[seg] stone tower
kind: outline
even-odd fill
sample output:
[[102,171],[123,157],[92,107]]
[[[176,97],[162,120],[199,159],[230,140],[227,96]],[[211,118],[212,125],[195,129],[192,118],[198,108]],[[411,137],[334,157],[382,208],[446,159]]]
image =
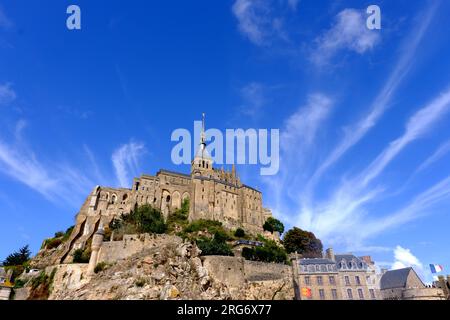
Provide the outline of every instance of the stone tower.
[[193,220],[201,218],[206,219],[213,219],[214,195],[214,182],[210,179],[214,176],[213,161],[207,149],[205,129],[205,115],[203,112],[202,117],[202,128],[199,145],[191,166],[191,174],[193,183],[193,197],[194,199],[190,217]]

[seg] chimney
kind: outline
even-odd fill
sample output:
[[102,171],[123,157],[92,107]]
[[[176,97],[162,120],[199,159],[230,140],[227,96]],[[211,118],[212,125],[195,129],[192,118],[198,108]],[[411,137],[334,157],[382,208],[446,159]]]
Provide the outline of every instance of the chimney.
[[326,248],[326,258],[331,259],[329,260],[335,261],[335,257],[334,252],[332,248],[328,248],[327,250]]

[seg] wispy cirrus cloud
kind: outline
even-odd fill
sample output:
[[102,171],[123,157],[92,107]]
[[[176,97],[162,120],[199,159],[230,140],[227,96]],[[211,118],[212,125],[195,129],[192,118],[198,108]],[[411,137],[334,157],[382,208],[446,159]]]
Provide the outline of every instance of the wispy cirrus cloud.
[[[317,92],[309,95],[305,103],[286,119],[281,130],[281,156],[283,160],[283,164],[278,175],[273,177],[263,179],[265,183],[269,185],[273,191],[272,195],[274,203],[273,209],[276,215],[291,224],[295,224],[292,214],[285,214],[290,212],[289,206],[286,202],[286,195],[291,196],[295,201],[298,196],[298,192],[302,188],[286,188],[286,186],[297,186],[302,183],[302,172],[307,169],[310,161],[314,154],[315,144],[320,142],[317,141],[321,128],[325,127],[325,123],[328,119],[332,112],[335,102],[332,98],[325,94]],[[293,167],[297,174],[292,174]],[[292,193],[285,191],[290,189]]]
[[74,207],[78,207],[87,194],[94,185],[94,182],[81,171],[73,166],[66,163],[61,163],[47,162],[39,159],[33,149],[29,147],[22,141],[16,141],[13,143],[6,143],[0,139],[0,172],[21,183],[41,194],[50,201],[56,203],[66,203]]
[[120,146],[120,147],[113,152],[112,156],[112,160],[118,183],[120,187],[129,187],[132,181],[133,175],[137,175],[139,172],[139,159],[145,151],[144,143],[130,141],[132,142]]
[[420,165],[417,169],[414,174],[416,174],[426,169],[436,162],[440,160],[443,157],[450,152],[450,140],[449,140],[439,146],[437,150]]
[[302,144],[312,145],[320,127],[329,115],[332,109],[333,103],[331,98],[321,93],[316,93],[308,96],[307,104],[301,107],[286,120],[282,134],[282,141],[284,141],[283,147],[288,147],[294,145],[298,146]]
[[[31,147],[26,139],[24,131],[27,126],[26,120],[19,120],[9,139],[4,136],[0,136],[0,173],[34,190],[48,200],[56,204],[70,205],[71,207],[78,208],[92,189],[97,185],[103,183],[110,184],[110,180],[105,180],[104,175],[95,158],[94,154],[88,146],[84,144],[85,159],[80,159],[87,165],[83,167],[66,159],[48,160],[39,157],[35,149]],[[130,184],[132,178],[128,175],[137,173],[139,155],[143,154],[144,148],[142,143],[131,142],[116,149],[112,156],[115,171],[120,185],[124,187]]]
[[[380,233],[399,226],[428,213],[428,209],[437,203],[450,199],[450,179],[445,179],[417,196],[413,201],[397,212],[392,212],[380,218],[372,219],[367,218],[367,205],[382,198],[384,187],[369,184],[378,177],[392,160],[409,144],[413,142],[435,127],[434,125],[450,111],[450,90],[447,90],[418,111],[408,120],[404,134],[390,143],[369,165],[358,174],[348,179],[344,180],[336,188],[331,197],[318,203],[313,204],[314,200],[302,201],[302,207],[299,214],[298,223],[317,232],[325,238],[338,242],[344,242],[348,245],[358,243]],[[349,240],[346,233],[352,230],[353,238]]]
[[376,158],[358,180],[362,182],[364,186],[366,185],[381,173],[384,169],[392,160],[398,154],[409,144],[424,135],[428,130],[450,111],[450,91],[449,89],[426,106],[413,115],[408,122],[404,134],[399,138],[391,142],[389,146]]
[[374,127],[385,112],[390,106],[392,99],[402,82],[408,74],[412,66],[415,54],[423,38],[426,33],[438,7],[438,2],[431,5],[421,17],[417,25],[406,39],[402,45],[400,57],[381,90],[371,105],[366,115],[365,115],[353,125],[347,127],[344,136],[336,146],[332,150],[319,167],[315,171],[307,185],[306,190],[307,193],[311,191],[322,176],[328,169],[341,159],[343,155],[355,145]]
[[316,46],[311,55],[311,60],[316,64],[321,66],[329,63],[332,58],[341,50],[347,50],[362,54],[373,49],[380,41],[381,37],[379,31],[369,30],[366,26],[366,17],[363,10],[351,9],[345,9],[336,16],[334,25],[322,35],[316,39]]

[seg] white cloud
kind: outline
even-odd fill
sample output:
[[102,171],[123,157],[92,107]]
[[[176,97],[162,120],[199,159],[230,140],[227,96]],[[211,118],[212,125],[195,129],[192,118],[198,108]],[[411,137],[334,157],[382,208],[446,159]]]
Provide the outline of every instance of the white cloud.
[[16,99],[16,95],[15,91],[11,88],[11,84],[7,83],[5,84],[0,84],[0,106],[3,105],[5,105],[15,100]]
[[145,152],[144,144],[142,143],[131,142],[121,146],[115,150],[112,156],[112,160],[114,167],[117,179],[120,187],[129,187],[132,181],[132,175],[138,174],[139,160],[140,156]]
[[316,184],[325,172],[338,161],[339,161],[344,154],[355,145],[373,128],[389,106],[393,97],[402,81],[410,71],[416,52],[432,20],[437,7],[436,5],[432,5],[427,10],[417,26],[406,39],[402,46],[400,57],[382,89],[372,103],[367,114],[359,120],[356,124],[346,128],[345,135],[335,148],[331,151],[329,155],[317,169],[312,176],[306,187],[307,192],[311,192],[314,188]]
[[279,2],[271,0],[236,0],[232,7],[232,11],[238,22],[238,30],[254,44],[260,46],[270,45],[273,40],[278,38],[287,41],[288,37],[284,28],[284,19],[276,14],[276,5],[286,5],[292,10],[296,10],[299,1],[293,0],[283,1]]
[[395,261],[392,265],[391,269],[395,270],[396,269],[400,269],[408,267],[414,267],[412,268],[423,270],[423,265],[420,261],[416,256],[412,254],[410,250],[402,247],[400,246],[396,246],[394,250],[394,255]]
[[14,144],[10,144],[0,141],[0,172],[21,183],[41,194],[47,199],[55,203],[66,203],[74,207],[79,207],[82,201],[95,184],[79,170],[68,164],[54,163],[46,163],[38,159],[34,151],[19,140]]
[[[429,209],[438,203],[450,200],[450,177],[441,181],[420,194],[398,211],[373,218],[367,216],[369,204],[382,199],[384,187],[369,184],[381,174],[386,167],[406,146],[422,136],[428,131],[433,128],[435,123],[442,118],[450,109],[450,88],[418,111],[407,121],[405,133],[399,138],[389,144],[374,161],[358,174],[344,180],[334,188],[331,195],[320,201],[316,201],[310,194],[303,190],[297,194],[299,210],[298,208],[297,224],[316,233],[324,240],[349,246],[363,246],[364,241],[390,229],[398,227],[406,223],[431,213]],[[287,180],[281,180],[285,185],[294,186],[299,184],[291,174]],[[306,123],[315,122],[306,116],[300,116]],[[308,137],[301,129],[295,129],[291,132],[300,132],[301,136]],[[290,170],[292,170],[292,164],[288,163]],[[353,234],[350,239],[347,234]],[[307,132],[314,132],[310,128]],[[287,143],[288,147],[294,143]],[[300,170],[298,164],[296,170]]]
[[316,64],[321,65],[327,64],[333,57],[336,53],[343,49],[346,49],[361,54],[373,49],[380,41],[380,34],[378,31],[370,30],[366,27],[366,17],[363,10],[345,9],[336,16],[335,24],[327,31],[323,35],[316,39],[317,46],[312,55],[312,59]]
[[433,154],[422,163],[416,171],[415,173],[417,173],[424,170],[429,167],[434,163],[438,161],[445,155],[450,151],[450,140],[439,146],[439,147]]
[[277,217],[294,224],[295,216],[289,217],[286,213],[291,211],[286,202],[286,196],[292,197],[296,202],[298,196],[297,192],[303,188],[293,188],[291,187],[303,184],[303,174],[307,169],[313,157],[320,131],[324,127],[327,120],[333,109],[334,101],[329,97],[322,93],[316,93],[308,96],[306,103],[302,105],[292,114],[287,118],[280,132],[282,166],[278,175],[268,178],[263,179],[264,183],[270,186],[272,191],[270,195],[273,199],[274,203],[273,211],[277,213]]
[[320,127],[329,115],[332,108],[333,101],[329,97],[319,93],[315,94],[309,95],[307,104],[299,109],[287,119],[283,130],[281,138],[283,142],[282,147],[290,148],[290,146],[295,145],[297,149],[299,145],[304,144],[309,145],[313,143]]
[[264,1],[236,0],[232,8],[234,14],[238,20],[239,25],[238,26],[241,33],[246,36],[249,40],[255,44],[260,45],[264,42],[266,34],[264,29],[268,19],[264,17],[268,14],[268,10],[266,6],[264,6]]
[[438,121],[449,111],[450,107],[450,89],[449,89],[411,117],[407,124],[405,132],[401,137],[390,143],[388,147],[376,158],[358,180],[362,181],[363,185],[367,185],[370,181],[379,175],[392,160],[397,155],[410,143],[417,139],[426,133],[428,129],[434,125]]

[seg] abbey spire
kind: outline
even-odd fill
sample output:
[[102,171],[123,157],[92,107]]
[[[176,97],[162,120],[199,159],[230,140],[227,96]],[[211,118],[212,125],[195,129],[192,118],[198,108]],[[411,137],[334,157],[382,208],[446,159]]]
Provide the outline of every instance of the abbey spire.
[[195,156],[192,162],[191,168],[191,172],[198,171],[202,173],[206,170],[212,170],[213,168],[212,166],[213,162],[211,157],[207,149],[206,137],[205,128],[205,113],[202,113],[202,126],[199,145]]

